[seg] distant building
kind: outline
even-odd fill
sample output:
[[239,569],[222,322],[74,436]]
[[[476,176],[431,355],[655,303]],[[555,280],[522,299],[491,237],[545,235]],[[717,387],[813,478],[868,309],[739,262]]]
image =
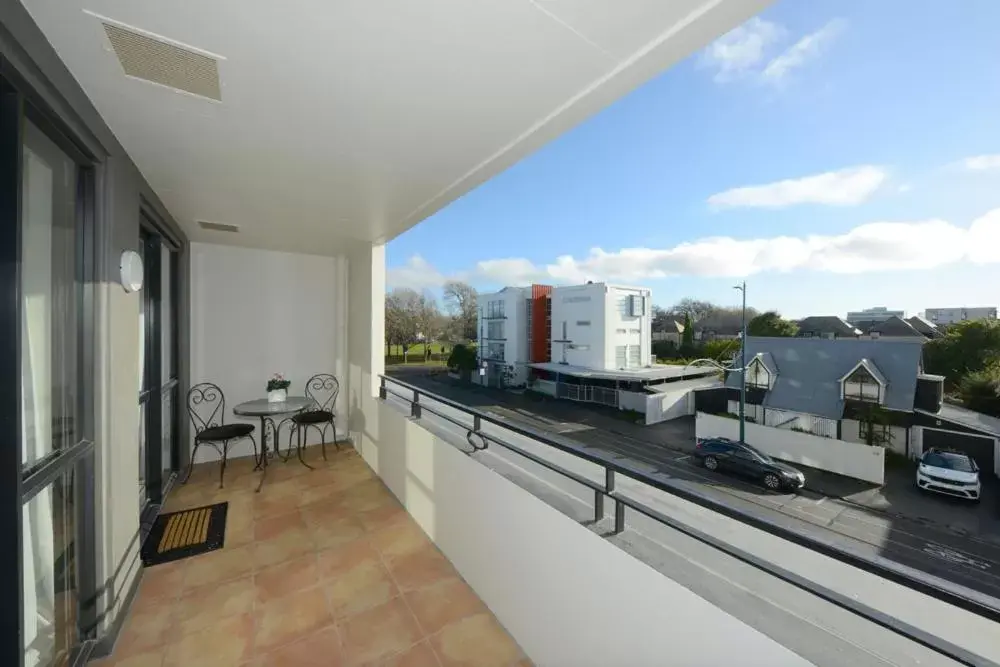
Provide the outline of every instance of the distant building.
[[652,364],[651,353],[651,291],[645,288],[619,286],[602,283],[588,283],[576,286],[557,287],[552,290],[552,327],[551,358],[552,362],[596,370],[614,370],[646,367]]
[[651,337],[653,342],[667,341],[679,346],[683,340],[684,326],[682,323],[672,319],[668,319],[664,325],[660,329],[653,331]]
[[862,332],[838,316],[811,316],[798,321],[798,328],[797,337],[834,339],[841,338],[858,338]]
[[860,321],[855,324],[856,328],[862,332],[860,337],[873,339],[926,341],[928,337],[922,333],[909,322],[899,317],[894,316],[883,320]]
[[887,320],[893,317],[897,317],[900,319],[905,319],[905,313],[901,310],[890,310],[884,307],[874,307],[858,311],[854,311],[848,312],[845,318],[846,322],[855,326],[860,322],[877,322]]
[[959,322],[971,320],[996,320],[998,316],[998,309],[995,307],[955,307],[951,308],[930,308],[926,309],[924,318],[936,326],[954,324]]
[[560,287],[533,285],[529,287],[505,287],[497,292],[479,295],[478,327],[480,366],[479,381],[490,386],[504,387],[525,385],[529,380],[531,364],[557,364],[581,369],[607,371],[637,369],[651,366],[651,294],[649,289],[611,285],[604,283],[588,283],[583,285]]
[[943,334],[935,325],[924,318],[919,316],[913,316],[906,319],[906,322],[912,326],[916,330],[925,336],[929,339],[940,338]]

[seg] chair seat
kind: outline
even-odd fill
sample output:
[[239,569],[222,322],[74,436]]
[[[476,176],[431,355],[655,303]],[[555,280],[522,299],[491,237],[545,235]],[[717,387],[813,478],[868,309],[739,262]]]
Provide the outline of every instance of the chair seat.
[[197,434],[196,440],[203,441],[224,441],[249,436],[253,431],[255,426],[248,424],[243,424],[235,423],[209,427]]
[[329,422],[333,420],[333,412],[322,410],[315,410],[300,413],[293,416],[292,419],[296,424],[313,424]]

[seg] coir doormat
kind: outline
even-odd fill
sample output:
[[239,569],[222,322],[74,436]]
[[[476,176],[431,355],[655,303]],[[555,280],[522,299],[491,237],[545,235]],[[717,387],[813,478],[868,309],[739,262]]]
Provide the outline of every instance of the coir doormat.
[[222,548],[224,542],[228,503],[224,503],[158,515],[143,545],[141,553],[143,564],[147,567],[178,560]]

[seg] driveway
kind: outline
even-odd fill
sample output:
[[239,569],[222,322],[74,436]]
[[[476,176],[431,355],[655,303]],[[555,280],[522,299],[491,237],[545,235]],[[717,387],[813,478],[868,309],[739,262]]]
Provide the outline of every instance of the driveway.
[[[1000,523],[989,515],[989,503],[985,499],[979,507],[957,503],[949,498],[924,497],[912,490],[912,477],[893,473],[888,486],[878,491],[841,481],[844,489],[853,490],[854,496],[843,498],[808,489],[798,493],[774,493],[741,479],[709,472],[695,465],[689,452],[694,446],[694,421],[690,418],[644,427],[622,420],[619,416],[565,401],[545,400],[495,390],[456,384],[444,377],[410,375],[400,379],[424,387],[429,391],[484,411],[501,421],[508,420],[577,441],[583,450],[591,448],[615,455],[635,470],[637,474],[666,479],[689,486],[730,505],[772,513],[777,521],[798,520],[806,532],[817,532],[844,542],[849,548],[862,549],[1000,598]],[[805,470],[807,477],[830,484],[820,471]]]

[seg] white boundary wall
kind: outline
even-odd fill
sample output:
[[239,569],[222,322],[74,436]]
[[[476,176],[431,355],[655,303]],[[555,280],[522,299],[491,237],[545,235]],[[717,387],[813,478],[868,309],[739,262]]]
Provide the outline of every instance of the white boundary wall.
[[[881,447],[875,447],[781,429],[745,423],[746,442],[764,453],[779,459],[808,466],[881,485],[884,481],[884,464],[885,450]],[[696,438],[721,437],[739,439],[739,420],[701,413],[697,413],[696,420]]]
[[[799,667],[811,663],[615,546],[406,417],[398,408],[367,399],[366,419],[357,431],[361,454],[537,665],[585,667],[615,665],[657,667],[666,663],[697,667],[740,664],[749,667]],[[725,642],[704,642],[704,632],[709,626],[716,635],[727,637]]]

